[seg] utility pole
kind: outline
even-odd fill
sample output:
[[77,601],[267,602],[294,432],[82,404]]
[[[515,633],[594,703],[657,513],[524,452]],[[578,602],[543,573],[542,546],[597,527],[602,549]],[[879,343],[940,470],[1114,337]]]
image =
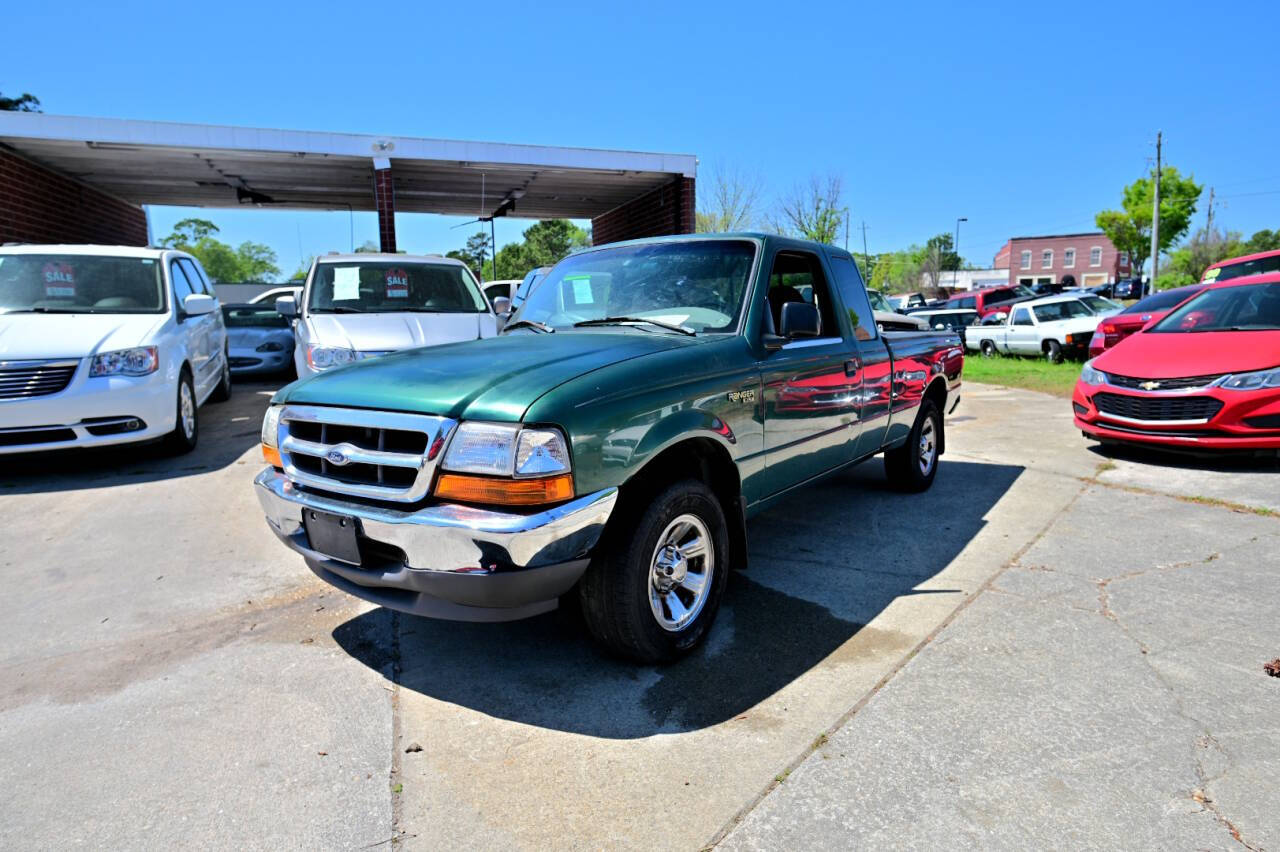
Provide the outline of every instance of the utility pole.
[[955,291],[958,271],[958,266],[960,261],[958,236],[960,223],[968,221],[966,217],[961,217],[956,220],[954,244],[953,249],[957,256],[957,270],[953,270],[953,281],[952,290]]
[[860,222],[864,246],[864,266],[866,270],[869,284],[871,272],[867,247],[867,239],[866,234],[867,226],[864,220]]
[[1206,230],[1206,242],[1212,241],[1213,237],[1212,224],[1213,217],[1214,195],[1215,197],[1214,187],[1211,186],[1208,207]]
[[1154,292],[1156,278],[1158,277],[1159,249],[1159,214],[1161,174],[1162,132],[1158,130],[1156,144],[1157,152],[1155,174],[1151,250],[1152,263],[1151,284],[1152,291]]

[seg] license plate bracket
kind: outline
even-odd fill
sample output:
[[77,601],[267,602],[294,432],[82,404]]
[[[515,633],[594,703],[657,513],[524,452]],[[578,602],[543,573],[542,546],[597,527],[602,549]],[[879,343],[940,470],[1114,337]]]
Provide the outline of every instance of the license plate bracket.
[[358,519],[351,516],[335,514],[313,509],[303,509],[303,525],[307,535],[311,549],[329,557],[357,566],[361,564],[358,536],[360,528]]

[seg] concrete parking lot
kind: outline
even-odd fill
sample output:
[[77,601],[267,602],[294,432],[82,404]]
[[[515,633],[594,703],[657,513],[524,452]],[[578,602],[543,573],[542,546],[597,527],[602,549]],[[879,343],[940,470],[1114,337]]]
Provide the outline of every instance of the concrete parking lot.
[[600,654],[566,612],[506,625],[465,625],[401,617],[348,598],[319,582],[269,534],[251,491],[260,419],[272,386],[242,383],[229,403],[203,408],[201,445],[193,455],[169,460],[146,448],[2,460],[0,598],[0,846],[408,848],[809,848],[998,846],[1276,848],[1280,843],[1280,682],[1261,667],[1280,654],[1275,575],[1280,567],[1280,467],[1268,462],[1206,464],[1141,455],[1101,456],[1073,429],[1067,402],[1033,393],[968,384],[934,488],[922,497],[888,492],[877,461],[803,492],[750,523],[751,569],[733,577],[713,638],[696,656],[667,668],[633,667]]

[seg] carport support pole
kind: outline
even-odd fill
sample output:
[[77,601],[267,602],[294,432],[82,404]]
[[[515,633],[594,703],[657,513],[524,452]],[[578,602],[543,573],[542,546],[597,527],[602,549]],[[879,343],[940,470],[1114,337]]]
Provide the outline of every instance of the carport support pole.
[[396,253],[394,186],[390,159],[376,156],[373,160],[374,168],[374,190],[376,210],[377,210],[381,253]]

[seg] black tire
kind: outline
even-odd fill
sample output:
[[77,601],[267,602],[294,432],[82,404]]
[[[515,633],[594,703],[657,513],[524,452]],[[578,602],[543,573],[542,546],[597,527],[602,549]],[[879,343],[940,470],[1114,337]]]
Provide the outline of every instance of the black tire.
[[915,423],[905,444],[898,448],[886,451],[884,455],[885,472],[891,486],[897,490],[908,492],[922,492],[930,487],[936,475],[943,434],[943,420],[940,411],[933,401],[925,399],[922,403]]
[[981,354],[984,357],[990,358],[995,356],[997,352],[994,342],[990,340],[983,340],[980,345]]
[[208,401],[216,403],[226,401],[230,399],[232,392],[232,380],[229,367],[229,353],[224,349],[224,360],[220,380],[217,386],[208,398]]
[[[670,662],[690,652],[705,639],[718,612],[730,567],[728,529],[721,505],[711,490],[699,480],[686,480],[672,484],[622,517],[616,517],[600,551],[578,584],[583,620],[592,636],[613,653],[645,664]],[[661,546],[664,539],[690,546],[695,540],[678,534],[688,516],[702,523],[702,529],[689,525],[697,539],[704,530],[711,546],[700,555],[684,558],[678,546],[671,550]],[[690,579],[698,577],[696,567],[703,568],[704,578],[701,596],[680,582],[661,576],[662,566],[672,567],[673,559],[659,560],[662,553],[674,553],[677,575]],[[673,596],[689,618],[683,624],[669,602]],[[672,584],[666,592],[659,587],[662,583]]]
[[[185,368],[180,375],[176,396],[176,417],[174,430],[164,440],[164,447],[171,455],[181,455],[191,452],[197,445],[199,434],[198,412],[193,382],[190,374]],[[189,402],[190,419],[184,418],[184,409]],[[188,396],[184,401],[184,388]]]
[[1048,361],[1055,364],[1062,363],[1064,359],[1063,351],[1059,342],[1055,340],[1049,340],[1045,342],[1044,351],[1045,356]]

